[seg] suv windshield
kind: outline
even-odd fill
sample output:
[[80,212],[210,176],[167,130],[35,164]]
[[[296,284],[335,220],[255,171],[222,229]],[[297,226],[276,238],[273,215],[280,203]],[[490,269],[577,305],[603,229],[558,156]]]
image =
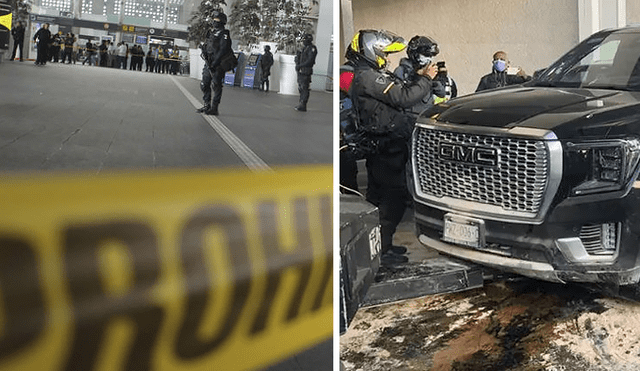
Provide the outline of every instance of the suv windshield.
[[568,87],[581,88],[596,88],[640,91],[640,33],[627,31],[614,32],[610,31],[604,31],[594,35],[581,43],[557,61],[532,81],[531,85],[540,86]]

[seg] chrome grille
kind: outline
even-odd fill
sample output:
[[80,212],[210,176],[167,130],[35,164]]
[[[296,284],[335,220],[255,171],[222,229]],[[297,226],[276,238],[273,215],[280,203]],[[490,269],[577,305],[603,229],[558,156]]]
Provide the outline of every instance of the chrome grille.
[[[416,174],[414,174],[418,192],[428,196],[441,198],[445,196],[470,202],[494,206],[506,213],[513,212],[524,214],[532,218],[536,216],[540,210],[549,176],[549,157],[547,147],[544,140],[535,138],[510,137],[491,135],[483,135],[442,130],[429,127],[417,127],[414,137],[414,163]],[[457,145],[483,147],[497,150],[497,166],[487,166],[451,161],[440,157],[438,151],[441,143],[453,143]]]

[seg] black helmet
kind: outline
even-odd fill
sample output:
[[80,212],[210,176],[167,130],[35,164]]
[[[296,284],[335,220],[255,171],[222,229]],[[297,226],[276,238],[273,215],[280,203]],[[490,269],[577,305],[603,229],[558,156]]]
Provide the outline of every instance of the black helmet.
[[385,30],[361,30],[356,33],[347,51],[347,58],[351,56],[355,58],[363,58],[376,69],[381,69],[385,67],[387,62],[386,58],[388,54],[399,52],[405,49],[407,45],[403,38]]
[[407,54],[410,60],[415,64],[423,67],[429,63],[431,59],[439,53],[439,49],[437,43],[432,39],[426,36],[415,36],[409,41],[407,49]]
[[270,49],[271,49],[269,45],[265,45],[264,48],[265,51],[270,51]]
[[310,33],[306,33],[302,35],[301,39],[303,43],[304,44],[309,44],[313,41],[313,37]]
[[213,15],[213,19],[218,18],[223,25],[226,25],[227,21],[227,16],[221,11],[214,11]]

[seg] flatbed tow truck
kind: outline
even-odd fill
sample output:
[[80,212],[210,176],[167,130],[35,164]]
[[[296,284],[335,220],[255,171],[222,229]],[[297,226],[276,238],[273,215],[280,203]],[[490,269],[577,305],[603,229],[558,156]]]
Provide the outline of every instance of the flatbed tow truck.
[[[389,303],[429,295],[465,291],[483,286],[485,272],[481,266],[446,257],[419,246],[415,249],[411,249],[408,262],[389,266],[380,266],[380,244],[378,214],[378,209],[357,195],[341,195],[340,206],[340,326],[341,333],[345,332],[358,309],[364,307]],[[407,222],[400,226],[413,226],[413,223]]]

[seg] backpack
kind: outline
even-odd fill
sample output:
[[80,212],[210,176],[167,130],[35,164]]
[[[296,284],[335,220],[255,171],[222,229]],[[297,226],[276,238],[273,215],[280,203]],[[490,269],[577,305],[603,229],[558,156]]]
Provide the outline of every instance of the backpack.
[[372,153],[376,152],[378,145],[376,141],[371,139],[370,134],[362,126],[359,118],[357,93],[353,84],[352,84],[355,77],[355,71],[353,67],[348,65],[344,65],[340,67],[340,151],[345,150],[351,152],[355,159],[362,159]]
[[230,71],[236,68],[238,64],[238,60],[233,51],[231,51],[223,57],[220,61],[220,67],[224,72]]
[[354,106],[353,91],[351,88],[353,80],[355,76],[355,71],[353,67],[346,65],[340,66],[340,128],[341,136],[352,134],[357,130],[358,125],[357,112]]

